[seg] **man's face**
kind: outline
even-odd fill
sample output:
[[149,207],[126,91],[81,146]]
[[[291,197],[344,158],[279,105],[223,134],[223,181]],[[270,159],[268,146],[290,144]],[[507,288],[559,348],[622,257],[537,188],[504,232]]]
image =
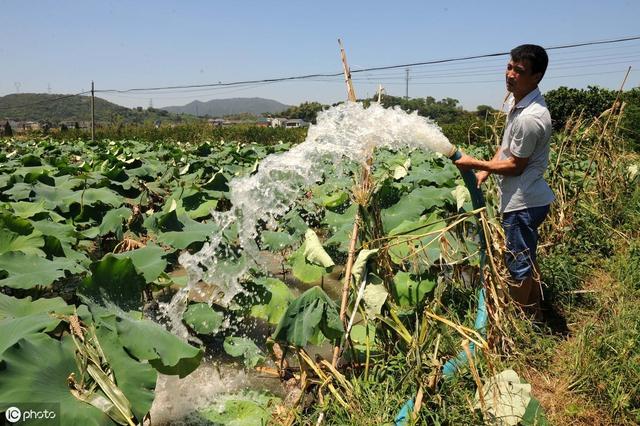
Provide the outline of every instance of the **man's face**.
[[507,66],[506,73],[506,84],[507,90],[513,94],[517,98],[521,98],[537,87],[541,77],[541,73],[532,73],[532,68],[529,60],[518,61],[510,60]]

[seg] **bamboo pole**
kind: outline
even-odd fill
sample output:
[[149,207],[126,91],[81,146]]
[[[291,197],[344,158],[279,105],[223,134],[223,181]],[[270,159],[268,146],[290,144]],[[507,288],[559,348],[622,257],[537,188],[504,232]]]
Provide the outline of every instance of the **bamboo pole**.
[[345,81],[347,88],[348,100],[355,102],[356,98],[355,92],[353,88],[350,69],[348,65],[346,55],[341,39],[337,39],[340,47],[342,63],[343,63],[343,70],[345,77]]
[[[359,229],[360,214],[358,209],[355,215],[353,228],[350,242],[343,286],[340,313],[340,318],[346,331],[347,326],[346,319],[346,312],[348,303],[351,274],[354,258]],[[347,89],[348,100],[356,102],[356,98],[351,79],[351,75],[342,41],[338,39]],[[332,366],[336,367],[340,356],[341,348],[340,342],[334,348],[332,362]],[[369,177],[368,168],[366,165],[363,170],[363,178],[362,185]]]

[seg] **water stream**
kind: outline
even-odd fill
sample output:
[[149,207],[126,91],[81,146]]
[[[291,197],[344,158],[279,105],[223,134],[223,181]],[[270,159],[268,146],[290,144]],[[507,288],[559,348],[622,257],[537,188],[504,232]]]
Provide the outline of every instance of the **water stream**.
[[[366,165],[366,161],[376,147],[397,150],[404,148],[432,150],[447,155],[451,153],[452,146],[435,123],[426,118],[404,112],[398,108],[386,109],[375,103],[365,109],[361,103],[348,102],[319,113],[316,124],[310,127],[305,141],[286,152],[271,155],[262,160],[254,174],[234,179],[229,183],[232,209],[226,212],[214,212],[213,218],[219,229],[197,253],[183,253],[178,260],[188,273],[188,285],[178,291],[169,303],[161,304],[160,309],[175,334],[185,339],[189,338],[188,331],[181,321],[190,294],[199,293],[198,300],[225,306],[242,290],[241,281],[251,267],[260,267],[264,270],[271,269],[255,241],[261,226],[277,231],[279,219],[290,210],[309,187],[322,180],[326,164],[333,164],[337,174],[346,173],[339,165],[354,162]],[[225,374],[207,362],[184,380],[162,377],[158,385],[161,394],[173,394],[177,391],[175,404],[170,395],[166,403],[173,407],[180,405],[182,392],[187,400],[194,395],[210,395],[182,405],[193,411],[220,393],[246,384],[251,373]],[[239,243],[231,247],[228,236],[232,229]],[[208,285],[215,285],[216,292],[203,290]],[[171,414],[163,413],[158,416],[183,415],[182,411]],[[160,404],[166,395],[158,398]]]

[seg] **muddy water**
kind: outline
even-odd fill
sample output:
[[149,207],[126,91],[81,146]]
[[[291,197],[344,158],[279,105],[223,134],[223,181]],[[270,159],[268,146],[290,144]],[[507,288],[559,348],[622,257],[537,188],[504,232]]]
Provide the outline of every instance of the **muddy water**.
[[156,386],[156,394],[151,411],[151,420],[153,425],[180,425],[207,424],[207,422],[199,420],[198,411],[215,404],[226,394],[235,393],[246,389],[267,390],[282,398],[283,394],[279,379],[271,376],[262,375],[256,371],[244,370],[232,364],[217,364],[210,360],[202,362],[198,368],[185,378],[180,379],[176,376],[159,375]]
[[[214,338],[204,338],[202,343],[205,349],[205,356],[199,367],[187,377],[180,379],[176,376],[159,375],[156,386],[155,398],[151,410],[151,420],[153,425],[179,425],[208,424],[199,417],[197,412],[217,403],[227,395],[248,390],[267,391],[282,398],[286,396],[279,378],[254,370],[245,369],[240,361],[231,358],[221,349],[221,340]],[[261,263],[269,271],[270,275],[285,282],[296,297],[313,285],[299,282],[289,270],[282,270],[282,257],[269,252],[261,252]],[[273,327],[261,321],[247,320],[241,334],[251,338],[260,346],[273,331]],[[332,299],[339,300],[342,286],[341,278],[343,267],[337,265],[331,274],[327,274],[319,284]],[[205,302],[210,300],[210,294],[217,291],[217,287],[204,283],[198,283],[195,290],[190,292],[190,301]],[[332,348],[329,343],[307,349],[313,357],[317,355],[328,359],[331,355]],[[172,272],[174,276],[183,276],[186,272],[182,269]],[[266,367],[276,367],[268,361]],[[291,365],[297,364],[292,358]],[[172,296],[168,293],[165,298]]]

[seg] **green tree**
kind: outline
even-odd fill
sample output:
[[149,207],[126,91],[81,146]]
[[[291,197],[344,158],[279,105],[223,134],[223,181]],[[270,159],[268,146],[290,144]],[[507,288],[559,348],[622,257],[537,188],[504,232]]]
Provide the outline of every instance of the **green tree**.
[[489,117],[494,113],[498,111],[492,107],[491,106],[482,104],[483,105],[478,105],[476,109],[476,114],[479,118],[483,119],[487,119]]
[[569,117],[582,113],[584,118],[592,118],[597,117],[603,112],[611,107],[616,97],[616,92],[611,90],[595,86],[588,86],[587,89],[578,89],[563,86],[547,92],[544,96],[552,118],[555,129],[559,129],[564,126]]
[[329,106],[322,104],[318,102],[305,102],[297,106],[293,106],[282,112],[282,115],[287,118],[293,119],[294,118],[301,119],[305,121],[310,122],[315,124],[318,113]]

